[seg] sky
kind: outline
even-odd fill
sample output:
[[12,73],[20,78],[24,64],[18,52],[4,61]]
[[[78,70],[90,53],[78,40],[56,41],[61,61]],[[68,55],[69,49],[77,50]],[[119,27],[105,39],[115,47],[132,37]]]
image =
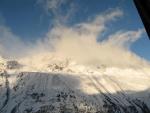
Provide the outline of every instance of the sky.
[[[97,42],[105,40],[109,38],[112,34],[116,34],[117,31],[121,32],[130,31],[136,31],[140,29],[144,29],[144,27],[132,0],[76,0],[12,0],[0,0],[0,48],[8,48],[5,51],[14,46],[10,46],[12,42],[18,43],[23,46],[19,46],[17,47],[23,50],[25,43],[35,44],[33,43],[39,42],[39,40],[43,40],[48,35],[50,31],[53,31],[56,26],[66,26],[69,28],[76,26],[78,26],[78,24],[82,24],[86,22],[90,22],[100,14],[104,14],[113,10],[121,10],[123,14],[115,21],[106,23],[105,27],[107,27],[107,31],[103,32],[99,31],[98,36],[96,36]],[[147,35],[144,31],[136,40],[131,39],[129,43],[134,42],[127,48],[131,51],[137,55],[149,61],[150,61],[150,41]],[[13,39],[5,40],[9,37],[15,38],[18,40],[11,40]],[[13,52],[13,48],[9,53]],[[114,44],[121,44],[119,42]],[[7,47],[4,45],[8,45]],[[104,30],[105,28],[101,29]]]

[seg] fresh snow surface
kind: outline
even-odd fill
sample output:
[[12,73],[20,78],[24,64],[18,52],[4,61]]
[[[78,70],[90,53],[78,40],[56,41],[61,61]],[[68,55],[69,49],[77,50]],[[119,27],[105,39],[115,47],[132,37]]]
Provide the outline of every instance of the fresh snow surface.
[[150,68],[148,67],[143,68],[131,67],[122,68],[120,67],[109,67],[101,65],[99,66],[89,66],[81,65],[69,59],[62,59],[52,58],[48,60],[41,62],[34,62],[25,60],[14,61],[16,60],[6,60],[0,57],[0,113],[150,113]]

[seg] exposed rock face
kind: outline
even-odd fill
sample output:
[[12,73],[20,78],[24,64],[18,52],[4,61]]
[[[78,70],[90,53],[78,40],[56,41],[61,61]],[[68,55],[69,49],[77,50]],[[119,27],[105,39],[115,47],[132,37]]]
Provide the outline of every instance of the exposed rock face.
[[9,69],[17,69],[21,67],[21,66],[18,62],[14,60],[9,60],[11,61],[7,61],[6,64],[6,68]]
[[0,56],[0,71],[4,70],[6,62],[7,61]]
[[17,62],[19,61],[13,60],[5,60],[4,58],[0,57],[0,70],[13,69],[17,69],[21,68],[22,65]]

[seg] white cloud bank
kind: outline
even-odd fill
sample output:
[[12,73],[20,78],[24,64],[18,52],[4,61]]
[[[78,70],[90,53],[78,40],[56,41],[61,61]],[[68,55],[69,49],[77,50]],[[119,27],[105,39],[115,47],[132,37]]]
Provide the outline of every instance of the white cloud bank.
[[118,9],[114,9],[116,10],[110,10],[102,14],[98,15],[93,19],[89,21],[77,24],[71,27],[68,27],[64,25],[58,24],[52,29],[47,33],[46,37],[42,39],[37,41],[35,44],[27,44],[23,43],[20,39],[12,34],[9,30],[4,27],[0,27],[0,54],[6,57],[12,57],[23,56],[19,58],[21,58],[25,57],[28,58],[34,62],[40,62],[39,59],[44,59],[45,55],[53,55],[60,58],[60,57],[65,58],[70,58],[82,64],[95,65],[119,66],[125,67],[128,66],[146,66],[147,62],[143,59],[142,59],[130,51],[130,47],[132,43],[133,43],[140,38],[141,38],[144,31],[143,29],[139,29],[135,31],[124,31],[122,30],[115,33],[111,35],[106,39],[102,41],[98,42],[97,43],[97,38],[100,38],[101,34],[109,29],[110,28],[105,25],[110,23],[113,21],[115,21],[122,16],[123,16],[123,12]]

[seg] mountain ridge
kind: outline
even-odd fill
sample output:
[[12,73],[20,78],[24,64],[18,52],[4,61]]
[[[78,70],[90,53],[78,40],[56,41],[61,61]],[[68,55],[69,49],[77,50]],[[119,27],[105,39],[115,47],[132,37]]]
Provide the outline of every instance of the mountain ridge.
[[60,61],[56,59],[56,60],[49,62],[45,64],[42,69],[33,67],[29,62],[27,66],[16,60],[6,60],[3,63],[4,68],[1,68],[0,75],[0,92],[0,113],[111,113],[150,113],[150,82],[150,72],[148,68],[128,68],[108,67],[104,66],[100,67],[91,67],[83,65],[78,64],[73,61],[64,60]]

